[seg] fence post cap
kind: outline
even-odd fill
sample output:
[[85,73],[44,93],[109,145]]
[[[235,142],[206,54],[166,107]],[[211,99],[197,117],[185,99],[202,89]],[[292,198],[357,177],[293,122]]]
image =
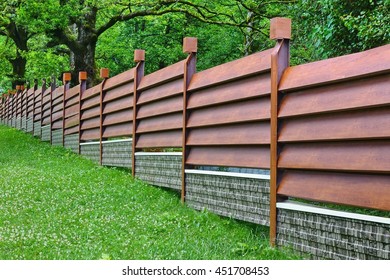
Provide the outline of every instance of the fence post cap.
[[197,51],[197,45],[198,41],[196,37],[185,37],[183,40],[183,52],[186,53],[196,53]]
[[67,72],[65,73],[63,73],[63,83],[65,84],[67,82],[71,81],[71,73]]
[[270,21],[270,39],[291,39],[291,20],[290,18],[276,17],[277,18],[272,18]]
[[101,68],[100,71],[100,77],[104,79],[105,78],[109,78],[109,69],[107,68]]
[[79,82],[81,82],[87,80],[87,72],[85,71],[80,71],[79,74]]
[[21,89],[21,85],[16,85],[16,90],[20,90]]
[[136,49],[135,51],[134,49],[134,62],[138,62],[145,61],[145,50],[140,49]]

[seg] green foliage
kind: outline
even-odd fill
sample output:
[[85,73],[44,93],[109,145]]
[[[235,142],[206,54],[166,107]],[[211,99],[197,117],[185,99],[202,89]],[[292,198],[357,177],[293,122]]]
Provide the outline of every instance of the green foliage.
[[268,244],[268,228],[219,217],[206,211],[198,212],[182,204],[177,193],[150,186],[133,178],[125,170],[101,167],[61,147],[53,147],[17,130],[0,126],[0,259],[286,259],[297,258],[292,253],[270,248]]
[[390,0],[369,1],[363,0],[354,1],[332,0],[311,1],[305,0],[301,0],[290,7],[294,24],[293,29],[294,34],[292,55],[294,56],[293,64],[333,57],[361,51],[390,43],[390,31],[388,27],[390,24]]

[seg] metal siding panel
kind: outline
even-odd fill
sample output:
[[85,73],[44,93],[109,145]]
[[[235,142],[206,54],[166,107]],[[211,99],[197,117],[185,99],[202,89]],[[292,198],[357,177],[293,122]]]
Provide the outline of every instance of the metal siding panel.
[[188,135],[187,142],[187,146],[208,145],[241,145],[270,144],[270,126],[269,122],[255,122],[253,123],[248,123],[228,125],[222,126],[191,129]]
[[190,112],[190,114],[187,127],[207,126],[211,125],[244,122],[260,120],[265,120],[270,118],[270,104],[269,97],[263,97],[244,101],[225,104],[220,105],[216,106],[208,107],[196,110]]
[[103,101],[104,103],[110,101],[120,98],[124,96],[133,95],[134,88],[134,84],[132,81],[131,83],[127,83],[109,90],[104,92]]
[[175,96],[167,99],[160,100],[152,103],[145,104],[141,106],[138,107],[138,111],[137,118],[138,119],[155,116],[165,114],[181,111],[183,110],[183,97],[181,96]]
[[290,170],[285,171],[279,186],[278,191],[279,195],[287,196],[317,201],[356,206],[390,211],[390,175],[374,175],[346,173],[320,172],[300,171]]
[[279,168],[302,169],[325,170],[353,171],[366,172],[390,172],[390,141],[351,141],[327,143],[310,143],[286,144],[280,154],[278,164]]
[[156,132],[152,133],[140,134],[138,140],[136,144],[136,148],[140,148],[163,147],[181,147],[182,145],[182,131],[180,130],[171,130],[173,131]]
[[181,129],[183,120],[182,117],[182,113],[180,112],[178,113],[174,113],[160,116],[153,118],[148,118],[140,120],[137,127],[137,133],[141,133],[159,131],[175,129]]
[[284,120],[281,125],[279,136],[279,142],[336,140],[365,139],[386,138],[390,138],[390,112],[389,108],[373,108],[373,109],[362,111],[363,110],[355,111],[320,115],[296,118]]
[[306,115],[327,112],[343,111],[352,109],[374,107],[390,104],[390,87],[389,89],[390,74],[383,75],[336,84],[312,88],[289,93],[281,100],[280,108],[278,117],[283,118],[293,116]]
[[120,111],[126,109],[128,109],[128,111],[131,111],[131,109],[129,109],[133,107],[133,96],[127,96],[122,98],[114,100],[103,105],[103,114],[106,114],[111,113],[116,111]]
[[215,86],[209,87],[196,91],[191,92],[188,99],[188,109],[191,109],[204,106],[208,106],[226,102],[237,101],[249,98],[270,94],[270,73],[265,73],[265,74],[253,76],[245,79],[241,79],[236,81]]
[[150,88],[141,92],[138,99],[138,104],[141,104],[169,97],[174,95],[181,94],[183,91],[183,79],[179,79],[171,81],[168,82],[155,87]]
[[224,146],[220,147],[194,147],[189,149],[189,154],[187,159],[186,164],[195,165],[225,166],[237,167],[258,168],[269,168],[270,163],[269,150],[269,146],[236,146],[228,147]]
[[112,137],[127,136],[132,135],[132,131],[133,127],[132,126],[132,122],[128,122],[126,123],[122,123],[103,128],[103,132],[102,136],[105,138],[108,137]]

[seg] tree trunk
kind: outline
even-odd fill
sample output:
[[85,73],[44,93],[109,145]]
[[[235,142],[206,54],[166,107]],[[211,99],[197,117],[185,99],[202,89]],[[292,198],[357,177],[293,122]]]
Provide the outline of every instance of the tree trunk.
[[75,65],[72,71],[72,84],[75,85],[79,83],[78,78],[79,72],[83,71],[87,71],[87,86],[90,87],[98,83],[99,80],[97,76],[97,71],[95,63],[96,42],[90,41],[82,51],[71,51],[71,65]]
[[26,81],[24,77],[25,73],[27,60],[18,53],[20,52],[17,52],[17,55],[15,59],[9,59],[9,61],[12,65],[13,71],[11,79],[12,79],[12,89],[16,89],[16,85],[24,84]]

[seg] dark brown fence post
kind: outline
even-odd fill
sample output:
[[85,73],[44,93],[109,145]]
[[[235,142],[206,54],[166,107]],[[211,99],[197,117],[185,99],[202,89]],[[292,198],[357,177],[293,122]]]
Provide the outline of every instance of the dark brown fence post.
[[138,94],[137,90],[141,80],[144,74],[144,70],[145,52],[146,51],[138,49],[134,51],[134,60],[137,64],[135,69],[134,78],[133,104],[133,119],[132,142],[132,155],[131,153],[132,161],[132,176],[135,177],[135,158],[136,146],[137,138],[136,133],[138,124],[136,119],[137,113],[137,108]]
[[62,146],[65,147],[65,111],[66,93],[69,88],[70,88],[71,74],[72,73],[64,73],[63,76],[64,91],[63,93],[62,112],[63,112],[62,121]]
[[83,94],[87,88],[87,72],[83,71],[82,71],[80,72],[79,73],[79,85],[80,89],[79,90],[78,111],[79,115],[78,132],[78,154],[80,154],[80,148],[81,130],[81,99]]
[[100,88],[100,128],[99,147],[99,161],[100,165],[102,165],[103,153],[103,147],[102,143],[103,139],[102,140],[103,134],[103,93],[104,85],[107,80],[109,77],[109,69],[107,68],[101,68],[100,73],[100,77],[104,79],[103,80],[101,83]]
[[271,133],[270,156],[270,243],[273,247],[276,241],[277,221],[277,210],[276,206],[277,200],[278,176],[278,170],[277,168],[279,152],[278,145],[278,119],[279,101],[280,97],[278,94],[278,85],[284,70],[289,66],[289,41],[291,37],[291,19],[285,18],[271,18],[270,34],[270,38],[278,41],[271,55]]
[[50,125],[49,129],[50,135],[50,143],[52,146],[52,127],[53,117],[52,119],[53,111],[53,92],[56,88],[56,79],[53,75],[51,78],[51,89],[49,94],[50,94],[50,113]]
[[188,117],[187,110],[187,106],[188,98],[187,91],[190,82],[192,78],[196,71],[196,64],[197,42],[197,38],[193,37],[186,37],[183,41],[183,52],[189,54],[185,62],[184,68],[183,91],[183,120],[182,127],[183,125],[182,136],[182,165],[181,176],[182,180],[181,195],[181,200],[184,204],[185,200],[186,190],[185,178],[186,160],[188,155],[186,147],[187,133],[187,129],[186,131]]

